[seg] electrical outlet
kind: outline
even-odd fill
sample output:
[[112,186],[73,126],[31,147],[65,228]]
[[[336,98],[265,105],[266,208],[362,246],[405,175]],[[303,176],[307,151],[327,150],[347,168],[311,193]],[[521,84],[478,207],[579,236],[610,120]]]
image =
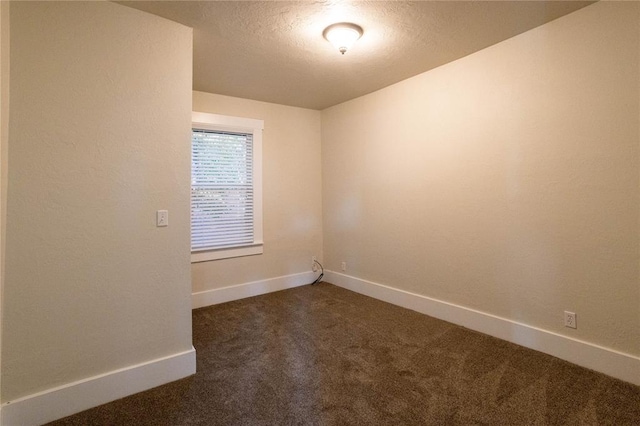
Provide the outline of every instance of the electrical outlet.
[[346,272],[347,266],[346,262],[342,261],[344,262],[341,262],[341,269],[344,273],[345,270]]
[[573,328],[575,329],[577,328],[576,315],[574,312],[564,311],[564,323],[565,327]]
[[316,256],[312,256],[312,270],[313,272],[317,272],[318,271],[317,258]]

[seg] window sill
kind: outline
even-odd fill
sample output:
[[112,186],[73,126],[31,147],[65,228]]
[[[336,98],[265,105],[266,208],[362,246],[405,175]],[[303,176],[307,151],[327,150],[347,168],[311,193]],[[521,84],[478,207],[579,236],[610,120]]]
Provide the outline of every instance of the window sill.
[[254,245],[231,248],[225,248],[214,250],[198,252],[191,252],[191,263],[195,263],[239,257],[263,254],[263,243],[258,243]]

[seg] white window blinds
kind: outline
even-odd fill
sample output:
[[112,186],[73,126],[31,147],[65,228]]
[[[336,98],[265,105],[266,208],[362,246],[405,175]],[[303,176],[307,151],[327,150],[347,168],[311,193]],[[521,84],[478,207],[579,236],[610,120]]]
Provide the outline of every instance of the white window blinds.
[[191,226],[191,248],[192,252],[250,245],[254,243],[253,137],[251,133],[238,133],[193,129],[192,138]]

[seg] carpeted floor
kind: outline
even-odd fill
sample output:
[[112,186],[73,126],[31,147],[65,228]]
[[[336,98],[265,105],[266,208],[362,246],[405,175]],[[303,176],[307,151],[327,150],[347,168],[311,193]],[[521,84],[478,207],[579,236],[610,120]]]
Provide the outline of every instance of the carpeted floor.
[[58,425],[469,425],[640,425],[640,388],[549,356],[327,284],[322,283],[194,310],[193,315],[194,345],[197,351],[197,375],[86,411],[50,424]]

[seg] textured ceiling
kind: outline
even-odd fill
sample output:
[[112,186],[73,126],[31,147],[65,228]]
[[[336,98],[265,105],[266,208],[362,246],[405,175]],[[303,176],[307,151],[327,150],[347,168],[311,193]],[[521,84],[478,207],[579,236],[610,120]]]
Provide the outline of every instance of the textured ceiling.
[[[315,109],[322,109],[374,91],[477,51],[581,8],[593,2],[568,1],[342,1],[282,1],[130,1],[118,2],[186,25],[194,29],[194,67],[193,84],[195,90]],[[364,36],[343,56],[321,36],[323,29],[330,24],[343,21],[353,22],[364,28]]]

